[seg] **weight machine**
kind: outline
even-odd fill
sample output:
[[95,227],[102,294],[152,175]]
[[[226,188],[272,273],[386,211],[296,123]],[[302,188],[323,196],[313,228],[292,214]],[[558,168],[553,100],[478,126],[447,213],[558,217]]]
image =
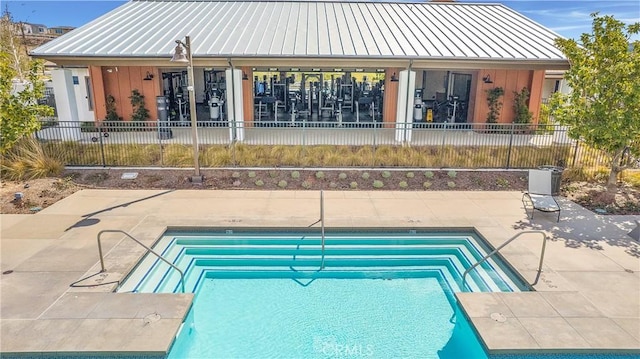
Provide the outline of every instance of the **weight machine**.
[[225,109],[226,97],[226,81],[224,75],[224,71],[208,70],[204,70],[205,98],[209,108],[209,119],[213,121],[220,121],[224,119],[226,113]]

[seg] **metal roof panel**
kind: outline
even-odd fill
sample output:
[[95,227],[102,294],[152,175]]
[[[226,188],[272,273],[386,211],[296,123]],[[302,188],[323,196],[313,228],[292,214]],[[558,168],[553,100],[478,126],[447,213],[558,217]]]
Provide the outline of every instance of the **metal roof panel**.
[[541,60],[566,61],[562,52],[555,47],[554,40],[558,35],[507,7],[498,4],[422,3],[348,1],[271,1],[225,0],[215,1],[193,0],[134,0],[121,6],[91,22],[33,50],[32,54],[41,57],[169,57],[177,40],[191,35],[193,57],[205,58],[236,57],[320,57],[384,59],[395,57],[420,59],[501,60]]

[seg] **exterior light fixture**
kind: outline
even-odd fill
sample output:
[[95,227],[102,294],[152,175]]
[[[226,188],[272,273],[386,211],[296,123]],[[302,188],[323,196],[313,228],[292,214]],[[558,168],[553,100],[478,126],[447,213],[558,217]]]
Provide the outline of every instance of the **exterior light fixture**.
[[152,80],[154,77],[154,76],[151,72],[147,71],[146,74],[145,78],[143,78],[143,80],[148,81]]
[[194,183],[202,183],[203,178],[200,172],[199,157],[199,151],[197,127],[197,123],[196,102],[195,95],[193,66],[190,37],[185,35],[185,41],[176,40],[176,47],[171,61],[174,62],[183,63],[187,64],[188,80],[188,84],[187,88],[189,96],[190,110],[190,117],[192,137],[195,174],[190,180]]
[[390,81],[392,82],[396,82],[399,81],[397,77],[395,72],[394,72],[391,77]]
[[493,82],[489,74],[486,75],[482,78],[483,82],[489,84],[493,83]]

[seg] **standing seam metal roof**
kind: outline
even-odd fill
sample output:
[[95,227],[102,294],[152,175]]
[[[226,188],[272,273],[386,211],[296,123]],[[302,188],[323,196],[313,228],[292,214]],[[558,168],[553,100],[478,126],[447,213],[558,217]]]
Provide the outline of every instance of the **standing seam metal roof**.
[[172,53],[176,40],[191,35],[193,57],[317,57],[354,58],[474,59],[503,60],[565,60],[564,55],[554,45],[553,40],[560,36],[501,4],[426,3],[392,3],[345,1],[256,1],[140,0],[127,3],[87,24],[68,33],[32,51],[34,55],[42,57],[166,57]]

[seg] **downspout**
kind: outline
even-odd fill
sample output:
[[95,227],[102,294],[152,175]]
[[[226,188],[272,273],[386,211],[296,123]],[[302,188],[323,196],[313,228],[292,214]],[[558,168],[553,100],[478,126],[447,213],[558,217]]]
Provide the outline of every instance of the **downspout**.
[[232,82],[230,90],[231,92],[230,96],[231,95],[233,106],[232,105],[233,117],[233,122],[231,123],[232,127],[232,138],[233,142],[235,142],[237,138],[237,132],[236,121],[237,121],[235,108],[237,104],[236,103],[234,87],[235,87],[235,79],[234,70],[235,70],[234,66],[231,61],[231,58],[228,58],[228,63],[230,66],[232,71],[231,72],[231,82]]
[[406,111],[404,121],[404,138],[403,145],[407,145],[408,134],[409,128],[409,123],[408,119],[413,116],[413,106],[410,107],[410,100],[414,98],[410,95],[410,82],[413,59],[410,59],[407,74],[407,100],[405,106]]

